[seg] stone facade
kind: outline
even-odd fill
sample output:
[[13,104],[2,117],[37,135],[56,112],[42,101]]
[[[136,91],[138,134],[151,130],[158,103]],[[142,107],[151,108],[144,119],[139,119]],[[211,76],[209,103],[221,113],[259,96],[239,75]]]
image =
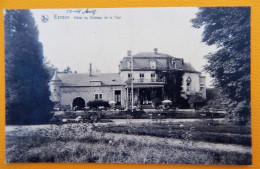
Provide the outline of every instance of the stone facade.
[[122,86],[103,86],[97,87],[93,86],[83,87],[61,87],[60,90],[61,96],[60,101],[61,105],[71,105],[69,106],[73,107],[73,100],[76,98],[80,97],[84,99],[87,104],[88,101],[92,101],[95,100],[95,96],[96,94],[100,95],[101,93],[102,97],[103,98],[97,98],[103,100],[110,101],[115,100],[115,91],[120,91],[121,93],[121,106],[125,107],[126,105],[126,95],[125,88]]
[[[182,58],[176,58],[171,56],[167,54],[159,53],[155,47],[154,52],[149,52],[139,53],[131,56],[131,51],[127,51],[127,56],[123,58],[119,65],[120,69],[120,74],[122,82],[130,81],[128,80],[133,77],[134,89],[134,101],[136,105],[138,101],[138,96],[140,96],[140,89],[145,88],[161,88],[163,91],[164,81],[162,84],[162,79],[158,79],[158,76],[156,72],[161,71],[165,72],[166,71],[184,71],[183,80],[182,92],[182,97],[187,98],[192,95],[199,95],[206,100],[206,94],[205,77],[201,76],[200,72],[196,71],[190,63],[186,63]],[[162,96],[162,100],[168,97]],[[148,102],[151,102],[151,99],[148,99]],[[133,61],[133,66],[131,65]],[[132,68],[134,70],[131,72]],[[129,88],[131,86],[126,86]]]
[[185,62],[182,58],[176,58],[166,54],[159,53],[157,49],[154,49],[154,52],[146,53],[139,53],[132,56],[130,51],[128,51],[127,56],[123,58],[119,65],[119,73],[108,73],[92,74],[90,65],[90,72],[81,74],[75,73],[55,73],[49,84],[51,93],[51,100],[62,106],[75,107],[75,100],[80,99],[82,104],[86,106],[86,102],[96,100],[115,101],[117,105],[128,108],[132,103],[131,91],[133,87],[133,103],[135,106],[142,105],[152,105],[152,101],[154,97],[160,98],[161,100],[165,99],[164,86],[164,79],[159,79],[157,73],[159,71],[174,71],[176,70],[184,72],[183,78],[182,95],[185,99],[192,95],[198,94],[204,98],[206,98],[205,76],[201,76],[201,73],[195,70],[190,64]]

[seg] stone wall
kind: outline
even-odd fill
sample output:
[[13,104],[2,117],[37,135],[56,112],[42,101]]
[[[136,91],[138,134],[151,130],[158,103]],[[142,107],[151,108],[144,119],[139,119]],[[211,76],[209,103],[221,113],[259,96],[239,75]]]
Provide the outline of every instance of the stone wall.
[[61,97],[60,100],[62,106],[65,106],[70,105],[72,108],[72,103],[75,98],[80,97],[84,99],[86,104],[87,104],[88,101],[92,101],[95,100],[95,94],[102,94],[102,100],[109,101],[115,100],[114,94],[115,92],[115,90],[121,90],[121,104],[124,108],[126,104],[126,88],[125,90],[124,86],[100,86],[78,87],[80,86],[72,87],[64,87],[64,86],[60,88],[60,93]]

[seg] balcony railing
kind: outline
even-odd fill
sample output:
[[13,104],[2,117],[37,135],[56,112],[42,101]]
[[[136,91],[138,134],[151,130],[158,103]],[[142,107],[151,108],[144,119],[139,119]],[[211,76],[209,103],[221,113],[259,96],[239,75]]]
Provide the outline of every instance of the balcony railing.
[[[148,78],[150,79],[140,78],[138,79],[133,79],[133,83],[151,83],[164,82],[164,79]],[[131,82],[131,78],[130,77],[127,81],[127,83],[130,83]]]

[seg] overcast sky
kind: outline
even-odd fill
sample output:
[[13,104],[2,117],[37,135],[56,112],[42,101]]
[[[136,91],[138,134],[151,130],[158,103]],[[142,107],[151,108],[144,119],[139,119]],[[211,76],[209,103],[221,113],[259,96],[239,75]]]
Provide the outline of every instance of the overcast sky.
[[[184,61],[189,62],[199,71],[201,71],[206,62],[202,57],[210,52],[213,52],[217,49],[213,46],[210,47],[201,42],[201,38],[202,30],[196,29],[191,27],[190,19],[194,18],[198,9],[189,7],[185,8],[181,7],[163,8],[104,8],[86,9],[79,9],[78,13],[73,9],[35,9],[30,11],[32,11],[39,29],[39,36],[40,40],[43,44],[44,52],[44,56],[61,71],[68,66],[74,71],[81,73],[88,72],[89,67],[89,63],[92,63],[94,68],[101,70],[101,72],[118,72],[118,66],[121,59],[126,56],[127,50],[131,50],[133,54],[141,52],[152,52],[154,48],[158,48],[158,52],[165,53],[180,58],[184,58]],[[207,74],[207,86],[210,86],[210,79]],[[42,20],[42,16],[48,17],[48,20]],[[81,17],[81,19],[76,19],[73,17]]]

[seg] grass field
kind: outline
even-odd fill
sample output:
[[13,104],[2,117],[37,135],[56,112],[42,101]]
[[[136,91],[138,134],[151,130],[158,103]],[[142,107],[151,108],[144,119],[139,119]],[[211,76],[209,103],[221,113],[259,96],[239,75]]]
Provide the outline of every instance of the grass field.
[[[109,133],[107,132],[115,132],[114,130],[116,126],[110,125],[95,127],[87,124],[68,124],[58,126],[54,125],[36,126],[7,126],[6,133],[6,162],[64,162],[84,162],[107,163],[169,163],[192,164],[251,164],[251,153],[231,152],[214,151],[197,147],[190,144],[186,146],[184,141],[182,146],[178,146],[168,143],[176,138],[167,137],[169,138],[160,138],[163,136],[157,135],[152,136],[148,133],[145,133],[145,139],[138,139],[142,136],[135,135],[140,133],[134,131],[143,127],[147,128],[150,127],[151,129],[160,128],[160,124],[144,124],[128,125],[124,128],[129,130],[127,134],[117,131],[117,134]],[[161,124],[163,126],[169,130],[181,125],[176,123],[176,126],[172,124]],[[182,129],[189,128],[188,125],[193,125],[197,122],[191,122],[189,123],[183,123]],[[245,128],[245,130],[237,130],[236,134],[243,132],[248,135],[249,130]],[[192,138],[187,136],[182,139],[186,140]],[[161,131],[157,130],[158,134],[166,131],[165,130]],[[98,131],[106,128],[110,130]],[[160,141],[154,140],[158,138]],[[227,131],[221,130],[219,130],[225,132]]]
[[251,131],[250,126],[237,126],[227,123],[217,121],[205,120],[200,121],[188,122],[184,122],[154,123],[153,124],[147,123],[126,125],[118,125],[100,126],[93,128],[97,131],[100,131],[114,133],[119,133],[139,135],[145,135],[165,138],[171,138],[188,140],[197,141],[203,141],[215,143],[235,144],[240,145],[251,146]]

